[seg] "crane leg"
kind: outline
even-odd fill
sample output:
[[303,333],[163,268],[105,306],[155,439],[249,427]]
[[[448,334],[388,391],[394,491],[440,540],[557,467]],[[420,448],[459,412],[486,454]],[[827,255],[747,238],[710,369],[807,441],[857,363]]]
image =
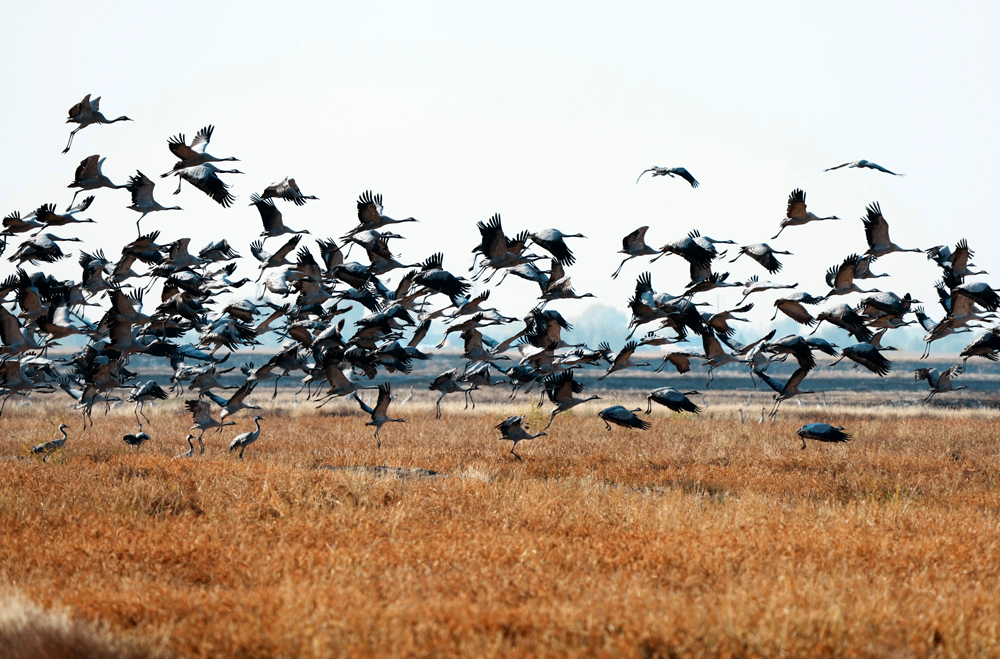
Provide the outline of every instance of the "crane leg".
[[610,432],[612,429],[610,425],[605,419],[606,430]]
[[67,153],[70,149],[74,136],[77,132],[83,128],[83,126],[79,126],[79,127],[71,131],[67,144],[65,148],[62,152],[63,154]]
[[621,262],[617,269],[612,275],[612,279],[616,279],[623,267],[626,262],[633,258],[631,255]]
[[555,416],[561,411],[557,408],[552,412],[548,423],[543,430],[547,430],[551,425],[553,421]]
[[522,456],[520,456],[514,452],[514,447],[516,446],[516,442],[512,447],[511,450],[511,454],[519,461],[523,461],[521,457]]

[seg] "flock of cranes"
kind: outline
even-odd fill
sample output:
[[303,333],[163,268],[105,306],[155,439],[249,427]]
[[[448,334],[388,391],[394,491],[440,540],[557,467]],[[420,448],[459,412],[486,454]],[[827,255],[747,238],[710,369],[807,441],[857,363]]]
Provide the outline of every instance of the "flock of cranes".
[[[386,216],[382,196],[365,190],[356,201],[358,224],[336,238],[317,238],[312,247],[302,240],[310,230],[289,228],[282,212],[318,199],[303,193],[293,178],[285,178],[248,197],[263,223],[260,238],[248,247],[257,264],[257,279],[235,277],[241,254],[224,239],[209,241],[195,253],[187,236],[160,243],[160,231],[141,234],[141,222],[149,213],[183,209],[155,201],[155,182],[139,170],[120,186],[101,173],[105,158],[92,154],[80,162],[68,187],[76,189],[65,213],[49,202],[24,215],[14,210],[4,218],[0,254],[17,238],[21,241],[7,258],[17,269],[0,283],[0,415],[9,398],[64,391],[91,426],[93,408],[126,401],[133,404],[138,430],[122,439],[138,451],[147,440],[145,403],[189,392],[185,405],[193,420],[181,459],[204,453],[203,433],[237,425],[230,418],[244,410],[256,410],[257,387],[294,376],[319,408],[336,398],[353,397],[370,421],[378,448],[384,424],[405,421],[391,416],[392,386],[379,376],[410,372],[414,362],[432,358],[419,347],[434,322],[444,324],[442,344],[453,334],[462,339],[465,368],[453,368],[432,380],[438,418],[444,397],[461,392],[474,407],[473,392],[503,383],[511,386],[510,398],[537,385],[553,404],[546,428],[532,435],[523,416],[512,416],[496,426],[518,460],[517,443],[546,435],[557,415],[601,396],[581,396],[586,386],[574,375],[582,368],[605,368],[598,381],[630,368],[653,366],[632,358],[641,347],[661,348],[663,358],[656,371],[671,367],[683,375],[700,358],[711,382],[714,370],[726,364],[746,365],[748,381],[774,389],[773,421],[782,402],[812,392],[801,387],[816,364],[814,351],[849,360],[880,377],[891,369],[885,332],[919,321],[926,331],[925,345],[993,319],[1000,299],[988,283],[966,280],[975,274],[967,241],[928,249],[902,248],[890,240],[888,223],[877,201],[869,205],[862,220],[867,250],[834,263],[825,274],[829,290],[817,296],[797,289],[799,283],[774,283],[755,274],[739,282],[714,267],[728,255],[723,245],[739,246],[732,263],[744,256],[773,276],[783,269],[778,257],[793,256],[764,242],[745,244],[703,236],[698,230],[655,248],[646,243],[649,226],[636,228],[622,239],[623,260],[611,276],[615,279],[633,258],[677,256],[689,263],[690,281],[673,294],[654,290],[651,271],[640,274],[628,305],[631,315],[627,344],[615,353],[606,341],[594,349],[562,339],[571,326],[549,302],[595,297],[575,290],[567,270],[577,261],[570,243],[584,235],[542,228],[508,234],[499,214],[477,224],[479,237],[468,279],[445,268],[443,252],[407,265],[389,248],[403,225],[418,219]],[[140,235],[120,247],[120,256],[106,257],[108,246],[79,252],[80,280],[62,280],[27,268],[68,258],[60,244],[82,240],[49,232],[93,221],[94,193],[77,203],[77,195],[126,188]],[[223,175],[243,173],[214,164],[239,160],[207,153],[215,128],[209,124],[189,142],[182,133],[166,140],[175,162],[160,178],[177,177],[177,195],[185,182],[226,209],[237,201]],[[911,295],[861,288],[857,282],[887,276],[870,270],[876,260],[897,252],[923,252],[943,270],[937,289],[945,316],[935,322]],[[734,341],[735,326],[766,291],[778,291],[773,309],[813,332],[776,338],[774,330],[746,345]],[[960,354],[965,361],[943,371],[918,369],[916,380],[927,379],[933,395],[963,388],[952,383],[972,356],[996,361],[1000,352],[1000,328],[984,328]],[[492,286],[504,284],[511,275],[539,288],[538,301],[521,319],[487,306]],[[242,366],[243,384],[226,388],[220,378],[238,367],[224,365],[232,352],[257,346],[268,332],[283,338],[282,348],[263,364]],[[803,189],[792,190],[774,241],[788,228],[841,218],[810,213]],[[689,398],[700,393],[664,386],[647,394],[646,416],[655,403],[678,413],[698,414],[702,409]],[[84,127],[132,119],[106,119],[89,95],[70,109],[67,123],[74,123],[64,154]],[[168,361],[173,371],[168,389],[130,369],[130,358],[140,354]],[[645,431],[652,424],[638,415],[643,409],[614,405],[598,413],[605,425]],[[714,313],[702,312],[695,296],[725,288],[737,288],[744,298],[733,308]],[[815,422],[798,431],[800,438],[839,443],[851,437],[841,429]],[[86,336],[87,346],[65,359],[48,359],[47,349],[74,335]],[[823,321],[836,326],[855,342],[841,347],[812,335]],[[237,435],[228,447],[240,455],[260,437],[262,416],[254,416],[255,430]],[[696,189],[700,183],[684,167],[652,167],[641,173],[683,179]],[[784,382],[767,373],[770,363],[792,357],[798,367]],[[68,426],[62,424],[60,437],[31,449],[44,458],[64,445]],[[850,293],[863,296],[857,304],[836,303],[815,314],[809,308]],[[339,317],[357,304],[369,312],[350,327]],[[863,160],[834,167],[868,168],[896,176],[879,165]],[[260,283],[264,293],[241,299],[239,291],[249,283]],[[378,389],[374,408],[358,395],[364,389]],[[367,263],[347,260],[352,249],[364,252]],[[701,344],[701,351],[676,346],[690,339]],[[483,333],[488,328],[509,337],[499,342]],[[147,304],[155,283],[160,286],[158,301]],[[281,239],[280,247],[265,249],[271,239]],[[393,286],[386,275],[401,270]]]

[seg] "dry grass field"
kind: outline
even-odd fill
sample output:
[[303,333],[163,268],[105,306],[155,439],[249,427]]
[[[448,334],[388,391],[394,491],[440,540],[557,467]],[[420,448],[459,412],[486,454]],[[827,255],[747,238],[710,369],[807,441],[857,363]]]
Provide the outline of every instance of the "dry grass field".
[[[56,434],[49,421],[72,420],[71,439],[45,464],[33,459],[4,461],[0,493],[0,656],[36,656],[42,641],[71,646],[62,656],[326,657],[350,656],[845,657],[1000,656],[1000,480],[996,412],[875,413],[856,409],[787,406],[776,424],[739,421],[720,407],[699,418],[654,411],[652,431],[606,430],[591,406],[558,416],[549,436],[518,445],[524,462],[514,460],[492,426],[518,408],[481,407],[473,414],[452,406],[435,422],[432,408],[412,403],[397,409],[408,423],[387,425],[379,451],[361,417],[285,408],[267,409],[262,437],[240,462],[224,450],[235,431],[208,435],[205,456],[176,461],[190,419],[172,405],[159,406],[148,428],[154,439],[137,455],[126,452],[120,436],[135,426],[129,410],[114,412],[84,434],[61,407],[6,410],[0,429],[0,455],[13,455]],[[856,437],[847,445],[800,444],[794,432],[803,423],[820,420],[845,425]],[[381,466],[434,469],[440,477],[405,478],[332,467]],[[253,428],[244,412],[236,433]]]

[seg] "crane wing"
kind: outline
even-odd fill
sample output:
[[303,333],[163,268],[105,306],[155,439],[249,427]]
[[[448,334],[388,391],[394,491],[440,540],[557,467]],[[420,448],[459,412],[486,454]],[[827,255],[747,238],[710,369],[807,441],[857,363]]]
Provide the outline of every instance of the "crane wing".
[[803,190],[796,188],[789,194],[786,213],[786,219],[800,218],[806,216],[807,208],[805,200],[806,194]]

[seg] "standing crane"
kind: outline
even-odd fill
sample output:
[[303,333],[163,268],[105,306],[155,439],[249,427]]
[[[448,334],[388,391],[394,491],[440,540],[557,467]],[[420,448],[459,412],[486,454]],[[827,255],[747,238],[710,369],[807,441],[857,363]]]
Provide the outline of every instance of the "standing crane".
[[194,453],[194,446],[193,441],[194,437],[195,436],[189,433],[186,437],[186,441],[188,442],[189,446],[189,451],[177,455],[172,459],[178,459],[189,458],[193,457]]
[[68,438],[66,431],[70,426],[61,423],[57,430],[62,434],[63,437],[44,442],[32,448],[30,452],[33,455],[43,455],[42,461],[46,462],[48,457],[53,453],[62,448]]
[[534,434],[529,434],[528,429],[523,426],[524,420],[524,415],[517,416],[515,415],[509,417],[496,426],[496,429],[501,431],[502,435],[501,439],[512,441],[511,454],[520,461],[524,461],[515,451],[516,446],[519,441],[529,440],[548,435],[544,431]]
[[237,448],[240,448],[239,457],[242,461],[245,448],[259,439],[261,430],[260,423],[264,418],[260,416],[254,416],[253,421],[256,427],[254,431],[243,433],[235,437],[230,444],[229,451],[231,452]]
[[62,153],[67,153],[70,149],[75,134],[87,126],[94,124],[111,124],[120,121],[133,121],[128,117],[124,115],[112,120],[107,120],[99,110],[101,96],[92,100],[88,93],[81,101],[70,108],[66,122],[78,124],[71,132],[66,146]]

